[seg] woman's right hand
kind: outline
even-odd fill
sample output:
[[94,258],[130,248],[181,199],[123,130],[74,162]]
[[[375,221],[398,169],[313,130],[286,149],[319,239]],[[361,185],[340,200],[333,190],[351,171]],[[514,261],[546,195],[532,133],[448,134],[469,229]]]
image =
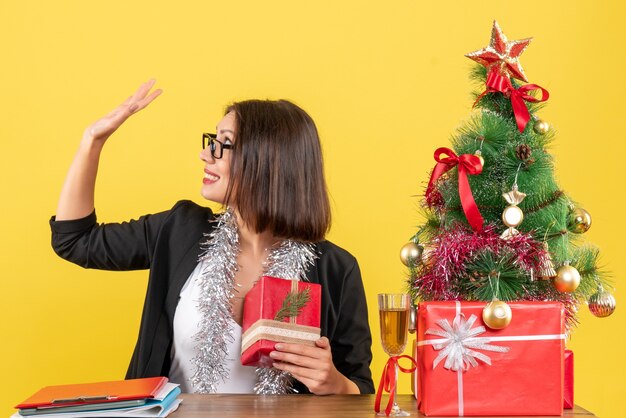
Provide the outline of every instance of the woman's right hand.
[[58,220],[67,220],[83,218],[93,212],[94,206],[95,185],[101,150],[106,140],[131,116],[147,106],[162,93],[159,88],[148,95],[156,80],[150,80],[140,86],[135,93],[105,116],[86,128],[78,150],[70,167],[60,195],[56,218]]
[[161,89],[155,90],[148,95],[148,93],[157,81],[153,79],[142,84],[136,92],[109,113],[86,128],[83,138],[84,141],[94,141],[104,143],[108,138],[112,134],[132,115],[145,108],[157,97],[162,93]]

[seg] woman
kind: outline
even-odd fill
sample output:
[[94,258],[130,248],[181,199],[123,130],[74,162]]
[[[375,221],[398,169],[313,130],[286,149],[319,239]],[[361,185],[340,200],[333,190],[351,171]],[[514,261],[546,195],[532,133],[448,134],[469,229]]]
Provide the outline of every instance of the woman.
[[[97,224],[94,206],[94,191],[99,158],[105,142],[126,119],[149,105],[162,91],[150,91],[156,81],[151,80],[110,113],[87,128],[63,186],[56,214],[51,220],[53,248],[58,255],[83,267],[113,270],[151,269],[138,339],[126,378],[134,378],[165,375],[189,392],[250,392],[263,393],[310,392],[315,394],[374,393],[369,366],[371,359],[371,342],[364,291],[357,262],[349,253],[323,239],[330,225],[330,212],[323,171],[320,145],[315,124],[303,110],[286,101],[245,101],[231,105],[217,126],[217,135],[204,134],[200,158],[205,165],[201,193],[204,198],[222,204],[226,209],[223,214],[213,214],[211,210],[188,201],[181,201],[168,211],[117,224]],[[270,355],[275,361],[273,369],[255,369],[239,364],[243,297],[263,274],[307,280],[322,285],[321,338],[312,346],[281,343]]]

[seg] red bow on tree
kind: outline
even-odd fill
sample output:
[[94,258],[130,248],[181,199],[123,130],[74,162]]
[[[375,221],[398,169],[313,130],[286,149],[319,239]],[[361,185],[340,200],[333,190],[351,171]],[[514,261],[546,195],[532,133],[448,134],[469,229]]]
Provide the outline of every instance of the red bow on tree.
[[[386,405],[385,412],[388,417],[391,412],[396,393],[397,386],[396,367],[401,371],[405,373],[411,373],[416,370],[417,364],[412,357],[405,355],[399,356],[391,356],[384,367],[380,383],[377,392],[375,400],[375,412],[380,412],[380,405],[383,391],[390,394],[387,406]],[[412,362],[411,368],[405,368],[399,365],[399,360],[404,357]]]
[[[543,102],[548,100],[549,96],[549,92],[543,88],[535,84],[526,84],[517,89],[512,84],[508,76],[504,75],[494,66],[489,72],[486,82],[487,90],[478,97],[474,105],[486,94],[494,92],[499,92],[510,98],[518,129],[522,133],[531,117],[524,101],[531,102]],[[532,90],[540,90],[542,94],[541,98],[537,98],[529,94]]]
[[[479,211],[472,194],[467,175],[476,175],[482,173],[482,166],[478,156],[471,154],[465,154],[458,156],[449,148],[442,147],[435,150],[434,157],[437,163],[433,170],[426,192],[427,198],[434,190],[434,185],[437,179],[446,172],[456,166],[458,166],[458,184],[460,199],[465,215],[473,230],[478,231],[482,230],[484,221]],[[442,154],[447,156],[442,158]]]

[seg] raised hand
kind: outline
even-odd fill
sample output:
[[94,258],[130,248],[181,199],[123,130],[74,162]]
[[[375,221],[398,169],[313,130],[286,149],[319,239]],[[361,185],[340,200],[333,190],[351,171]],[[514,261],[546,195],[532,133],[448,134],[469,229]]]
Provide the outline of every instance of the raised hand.
[[149,94],[156,81],[150,80],[140,86],[135,93],[109,113],[86,128],[78,150],[69,169],[61,192],[57,209],[56,220],[62,220],[79,219],[92,213],[94,209],[94,198],[96,178],[101,151],[106,140],[112,134],[132,115],[149,105],[153,100],[161,94],[160,88]]
[[104,141],[122,125],[130,116],[146,107],[157,97],[162,93],[162,89],[157,89],[148,94],[157,81],[153,79],[142,84],[136,92],[109,113],[86,128],[84,136],[87,140]]

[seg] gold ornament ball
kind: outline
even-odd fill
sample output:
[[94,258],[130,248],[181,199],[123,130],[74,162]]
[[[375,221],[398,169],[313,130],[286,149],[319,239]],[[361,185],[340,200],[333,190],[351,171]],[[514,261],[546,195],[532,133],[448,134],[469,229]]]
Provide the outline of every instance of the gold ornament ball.
[[493,300],[486,305],[482,313],[483,322],[491,329],[501,329],[506,328],[510,324],[512,317],[512,311],[508,304],[499,300]]
[[541,120],[537,119],[534,124],[533,129],[537,134],[543,135],[547,133],[549,131],[550,127],[547,121]]
[[480,150],[478,150],[473,154],[478,157],[480,162],[481,167],[484,167],[485,161]]
[[420,261],[422,256],[423,250],[422,246],[413,242],[406,243],[401,249],[400,256],[402,262],[405,266],[410,267]]
[[601,290],[590,297],[588,303],[588,307],[592,314],[596,316],[601,318],[610,316],[615,310],[616,306],[616,301],[612,294],[606,291]]
[[522,211],[519,207],[514,205],[510,205],[505,208],[502,214],[502,219],[504,224],[509,227],[515,227],[519,225],[524,220],[524,215]]
[[557,274],[553,281],[554,286],[559,292],[564,293],[570,293],[576,290],[580,283],[580,275],[577,269],[573,267],[566,263],[562,266],[557,269]]
[[591,216],[585,209],[581,208],[575,208],[568,214],[567,221],[567,226],[569,231],[579,234],[587,232],[591,226],[592,221]]

